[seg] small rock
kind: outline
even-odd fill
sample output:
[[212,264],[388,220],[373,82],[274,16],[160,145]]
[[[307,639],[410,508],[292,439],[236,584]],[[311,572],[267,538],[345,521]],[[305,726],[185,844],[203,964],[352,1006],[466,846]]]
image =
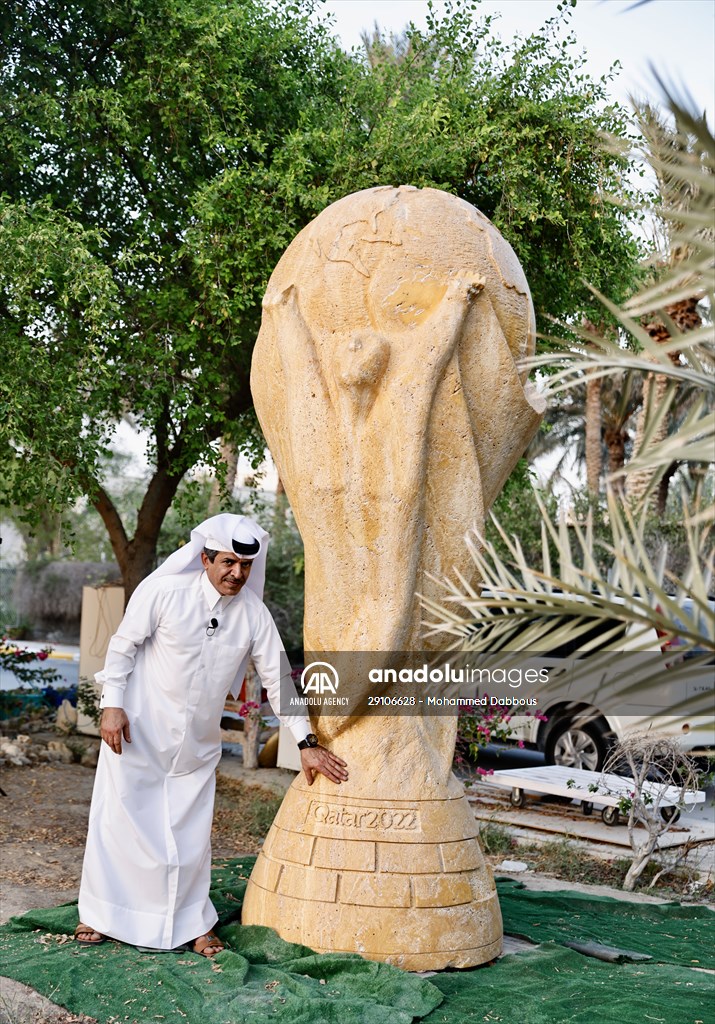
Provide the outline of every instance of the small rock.
[[25,754],[22,748],[12,743],[7,743],[3,745],[2,752],[3,758],[9,763],[18,766],[22,766],[30,764],[30,760]]
[[3,737],[0,741],[0,756],[8,763],[17,766],[23,766],[31,763],[29,755],[29,737],[24,735],[11,739]]
[[5,760],[10,764],[17,766],[25,766],[31,764],[30,759],[22,755],[14,754],[11,751],[6,754]]
[[91,746],[86,749],[83,753],[80,760],[80,765],[93,768],[97,766],[99,754],[99,747]]
[[528,871],[528,864],[522,861],[510,860],[506,859],[496,866],[495,870],[500,870],[512,873],[516,873]]
[[73,763],[75,759],[74,754],[67,744],[60,740],[51,740],[48,744],[48,750],[53,760],[68,764]]

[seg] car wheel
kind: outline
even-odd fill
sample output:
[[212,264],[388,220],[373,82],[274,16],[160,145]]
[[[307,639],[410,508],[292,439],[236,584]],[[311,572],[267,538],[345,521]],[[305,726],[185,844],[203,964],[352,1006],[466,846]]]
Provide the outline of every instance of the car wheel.
[[582,723],[566,718],[555,722],[547,736],[544,750],[546,762],[570,768],[597,771],[602,768],[609,746],[606,731],[596,722]]

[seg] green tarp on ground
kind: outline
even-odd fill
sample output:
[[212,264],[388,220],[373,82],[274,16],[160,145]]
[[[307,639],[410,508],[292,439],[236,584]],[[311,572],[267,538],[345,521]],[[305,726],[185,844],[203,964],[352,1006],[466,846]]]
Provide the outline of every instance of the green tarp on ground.
[[423,1024],[479,1024],[499,1022],[506,1024],[712,1024],[715,1020],[715,986],[713,976],[706,973],[668,965],[620,965],[606,964],[553,943],[548,943],[525,952],[504,957],[491,967],[467,972],[443,973],[430,979],[445,996],[445,1001],[424,1019]]
[[[70,1010],[114,1024],[153,1024],[158,1021],[186,1024],[354,1024],[467,1024],[478,1021],[502,1021],[508,1024],[634,1024],[661,1021],[671,1024],[711,1024],[715,994],[712,975],[681,966],[604,964],[552,942],[470,971],[444,972],[426,979],[349,954],[317,955],[306,947],[283,942],[271,929],[238,926],[241,903],[253,857],[220,863],[214,872],[212,895],[221,919],[220,934],[232,947],[212,961],[190,954],[151,954],[112,941],[91,949],[66,940],[77,922],[76,903],[29,913],[0,928],[0,973],[25,983]],[[648,906],[596,898],[585,904],[576,893],[533,893],[508,880],[498,882],[507,931],[569,941],[585,938],[648,952],[661,959],[660,940],[685,944],[680,952],[668,948],[666,959],[683,963],[711,955],[708,910],[701,908]],[[629,932],[624,907],[653,912],[634,915]],[[614,911],[622,922],[622,931],[614,932]]]
[[272,929],[237,925],[243,894],[255,857],[221,863],[213,872],[212,898],[220,917],[219,934],[232,948],[212,960],[189,953],[141,953],[135,948],[111,941],[94,948],[60,940],[73,932],[78,920],[76,904],[35,911],[13,919],[0,930],[0,973],[22,982],[76,1013],[83,1013],[104,1022],[175,1022],[179,1024],[263,1024],[268,1021],[277,1024],[408,1024],[421,1018],[444,1000],[440,992],[427,981],[387,965],[374,963],[352,954],[316,954],[307,947],[283,942]]
[[649,955],[658,963],[715,969],[715,913],[708,906],[694,905],[639,903],[569,891],[539,891],[526,889],[521,882],[500,878],[497,883],[505,933],[539,943],[552,940],[561,943],[572,941],[593,941]]

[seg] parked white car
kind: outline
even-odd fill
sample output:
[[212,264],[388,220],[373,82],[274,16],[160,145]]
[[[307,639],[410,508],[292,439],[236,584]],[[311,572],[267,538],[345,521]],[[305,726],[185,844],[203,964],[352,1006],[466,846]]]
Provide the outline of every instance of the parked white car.
[[[614,619],[598,620],[578,641],[562,647],[547,655],[529,655],[528,664],[537,669],[548,668],[552,685],[539,698],[539,714],[513,714],[511,740],[544,752],[546,763],[599,772],[611,745],[626,734],[635,731],[650,731],[677,739],[681,748],[696,757],[715,758],[715,671],[712,663],[687,669],[687,678],[683,677],[684,666],[680,666],[677,683],[670,684],[668,670],[660,659],[661,653],[678,652],[678,639],[663,647],[655,630],[632,629]],[[678,715],[680,701],[700,694],[699,706],[709,703],[712,714],[689,714],[687,704]],[[611,644],[619,628],[623,631],[619,652],[599,655],[598,637]],[[658,663],[657,679],[650,683],[647,675],[650,665],[648,651],[652,652],[652,664]],[[590,649],[588,656],[581,653],[587,645]],[[631,692],[622,693],[630,681]]]

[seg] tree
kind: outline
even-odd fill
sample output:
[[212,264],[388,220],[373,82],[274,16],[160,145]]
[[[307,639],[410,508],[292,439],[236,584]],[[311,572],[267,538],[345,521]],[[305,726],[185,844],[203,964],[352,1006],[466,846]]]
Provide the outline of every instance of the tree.
[[584,445],[585,455],[587,491],[592,496],[597,497],[599,493],[602,467],[602,402],[601,398],[602,384],[600,377],[590,376],[586,381],[585,387],[586,395],[585,418],[585,441]]
[[[10,451],[22,466],[12,475],[13,497],[31,515],[35,496],[60,507],[77,494],[87,494],[105,523],[129,593],[152,566],[161,524],[184,473],[197,462],[214,459],[213,442],[223,434],[255,438],[248,384],[249,347],[258,327],[261,294],[269,269],[292,234],[294,224],[267,224],[260,177],[286,133],[299,122],[304,105],[336,78],[329,67],[338,52],[323,30],[309,25],[310,1],[268,12],[255,0],[228,5],[212,0],[149,0],[145,3],[67,0],[25,0],[5,6],[0,23],[3,45],[0,85],[3,136],[7,141],[1,175],[2,332],[12,358],[3,375],[3,411]],[[149,437],[154,470],[139,508],[136,532],[130,537],[100,472],[98,458],[119,416],[128,409]],[[211,210],[202,191],[230,168],[240,214],[232,226],[240,262],[241,288],[231,301],[215,279],[208,284],[200,268],[212,243]]]
[[[652,151],[658,151],[659,157],[653,167],[658,185],[659,198],[669,215],[660,219],[660,243],[651,261],[655,279],[676,267],[692,255],[692,243],[683,243],[683,219],[699,196],[698,177],[684,179],[680,169],[688,163],[701,166],[708,155],[699,149],[702,140],[682,123],[674,127],[651,104],[642,104],[638,111],[640,128]],[[650,311],[643,325],[648,334],[657,344],[666,345],[680,333],[697,329],[703,323],[697,306],[703,295],[696,290],[695,294],[679,296],[660,310]],[[656,445],[664,440],[668,433],[668,419],[660,415],[653,429],[654,414],[662,407],[667,391],[667,377],[656,373],[645,378],[644,385],[644,402],[638,419],[634,448],[640,454],[646,445]],[[635,507],[645,500],[657,500],[659,509],[665,508],[668,484],[677,466],[673,463],[660,478],[660,486],[655,494],[650,490],[651,476],[646,467],[629,475],[627,482],[627,498]],[[679,352],[671,346],[668,355],[676,366],[680,360]],[[712,226],[703,229],[711,234]]]
[[[0,329],[9,357],[1,366],[3,495],[31,521],[43,505],[58,510],[85,494],[106,526],[129,593],[153,566],[160,528],[185,473],[195,465],[219,463],[219,437],[259,454],[262,443],[251,409],[247,369],[260,318],[260,301],[271,269],[295,233],[333,199],[360,188],[395,182],[447,189],[478,205],[509,238],[526,268],[540,316],[581,317],[595,304],[581,277],[613,292],[624,287],[634,269],[636,251],[621,210],[607,199],[623,192],[627,158],[602,146],[602,132],[626,133],[624,113],[607,102],[607,81],[591,82],[565,33],[565,13],[532,37],[506,45],[492,35],[490,20],[474,21],[477,4],[459,3],[424,33],[410,28],[400,60],[370,62],[342,53],[325,27],[310,20],[315,0],[268,7],[256,0],[226,4],[219,0],[16,0],[1,12],[0,124],[6,145],[0,176]],[[121,515],[100,460],[119,418],[128,412],[148,437],[153,470],[140,503],[133,537]]]
[[[706,778],[693,759],[683,752],[675,739],[655,736],[651,733],[635,733],[621,739],[609,755],[603,767],[603,777],[597,791],[608,793],[609,775],[626,776],[633,781],[630,796],[621,798],[618,809],[626,816],[629,842],[633,853],[633,859],[624,878],[623,887],[624,891],[633,891],[638,880],[661,845],[660,840],[677,821],[681,811],[694,803],[694,798]],[[672,868],[667,867],[659,871],[651,883],[651,888],[664,872]],[[682,853],[676,862],[684,859]]]
[[616,374],[604,378],[592,372],[582,380],[570,387],[566,393],[557,395],[548,405],[540,431],[532,441],[527,454],[532,461],[547,455],[554,460],[548,484],[563,474],[564,467],[573,467],[582,471],[586,465],[586,477],[589,481],[589,442],[596,451],[591,453],[592,486],[587,484],[588,499],[594,507],[598,504],[604,464],[609,478],[622,470],[631,447],[629,425],[642,404],[642,383],[632,375]]
[[311,165],[315,197],[322,206],[351,190],[386,184],[442,187],[472,203],[490,218],[514,247],[531,286],[540,326],[550,326],[549,317],[576,319],[590,312],[603,318],[603,312],[582,279],[620,299],[633,292],[639,250],[628,227],[628,214],[611,199],[628,195],[625,174],[630,162],[624,151],[603,145],[604,134],[626,141],[629,133],[629,115],[608,97],[609,75],[595,82],[588,75],[568,29],[570,11],[566,8],[532,35],[506,43],[496,34],[497,22],[492,16],[477,20],[479,2],[452,3],[442,22],[431,13],[424,33],[411,25],[400,37],[363,36],[367,56],[346,81],[342,116],[331,121],[317,106],[306,113],[299,135],[292,135],[285,157],[299,166]]

